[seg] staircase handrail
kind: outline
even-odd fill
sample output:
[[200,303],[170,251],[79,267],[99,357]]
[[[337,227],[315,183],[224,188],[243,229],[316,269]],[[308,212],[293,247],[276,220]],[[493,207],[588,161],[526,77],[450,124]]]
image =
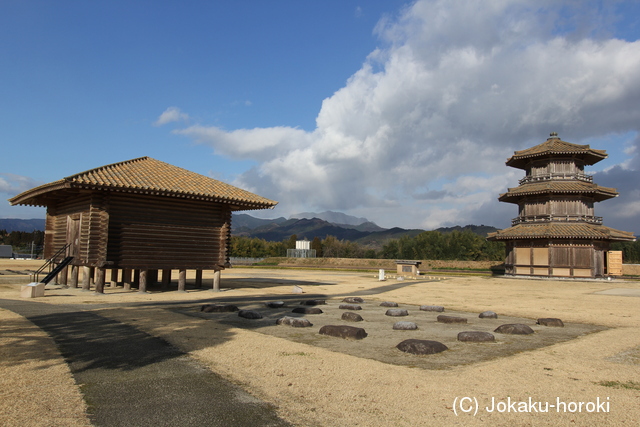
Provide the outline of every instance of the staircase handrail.
[[38,281],[39,274],[43,272],[44,270],[48,268],[51,270],[51,266],[55,263],[55,259],[68,249],[71,245],[70,243],[64,246],[57,251],[51,258],[47,259],[47,260],[44,265],[41,266],[36,272],[32,274],[32,281]]

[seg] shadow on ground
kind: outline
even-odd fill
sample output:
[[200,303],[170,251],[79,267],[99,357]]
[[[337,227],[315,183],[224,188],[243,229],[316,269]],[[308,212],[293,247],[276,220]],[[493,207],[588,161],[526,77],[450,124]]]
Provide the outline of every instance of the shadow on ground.
[[[134,327],[85,311],[76,311],[73,306],[62,306],[17,300],[0,300],[0,306],[24,316],[51,336],[65,359],[88,404],[90,419],[97,426],[129,425],[134,426],[221,426],[238,425],[285,426],[289,424],[278,418],[273,407],[264,403],[201,365],[182,351],[163,340],[140,331]],[[18,343],[23,357],[38,360],[37,341],[26,338]],[[6,329],[6,323],[3,329],[15,336],[19,334],[20,327]]]

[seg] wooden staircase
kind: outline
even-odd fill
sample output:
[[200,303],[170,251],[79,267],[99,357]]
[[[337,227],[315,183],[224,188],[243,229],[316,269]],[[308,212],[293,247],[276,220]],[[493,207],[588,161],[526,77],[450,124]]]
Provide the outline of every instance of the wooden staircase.
[[46,275],[42,281],[40,281],[41,283],[48,284],[52,279],[56,277],[56,275],[72,261],[74,257],[70,256],[64,258],[57,266]]
[[[65,253],[70,246],[70,244],[67,244],[53,255],[52,257],[48,259],[46,263],[35,272],[32,276],[32,281],[47,284],[61,271],[73,260],[74,256],[67,256],[58,263],[57,264],[55,260]],[[40,274],[46,270],[49,269],[49,273],[45,276],[43,280],[38,280]]]

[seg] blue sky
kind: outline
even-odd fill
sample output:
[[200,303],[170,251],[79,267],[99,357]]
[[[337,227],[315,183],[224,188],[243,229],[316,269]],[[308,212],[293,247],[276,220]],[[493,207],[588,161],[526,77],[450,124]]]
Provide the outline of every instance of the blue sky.
[[384,227],[425,228],[472,223],[508,227],[518,208],[496,201],[499,194],[516,185],[523,171],[510,170],[503,163],[515,151],[543,142],[551,131],[559,132],[561,139],[606,150],[611,157],[589,169],[599,184],[618,188],[621,197],[596,205],[596,214],[605,217],[605,225],[640,234],[640,2],[476,1],[236,1],[232,2],[124,1],[95,2],[63,1],[0,2],[0,142],[0,218],[44,217],[44,209],[12,207],[5,200],[26,189],[92,168],[142,156],[149,156],[241,187],[280,202],[275,210],[248,212],[261,217],[288,216],[296,212],[334,210],[369,219]]

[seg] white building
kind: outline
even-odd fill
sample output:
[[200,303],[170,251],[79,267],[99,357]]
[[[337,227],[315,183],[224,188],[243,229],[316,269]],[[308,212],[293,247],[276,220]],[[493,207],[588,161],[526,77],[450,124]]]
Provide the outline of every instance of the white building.
[[311,248],[311,242],[307,240],[297,240],[296,243],[296,249],[287,249],[287,257],[296,258],[316,258],[316,250]]

